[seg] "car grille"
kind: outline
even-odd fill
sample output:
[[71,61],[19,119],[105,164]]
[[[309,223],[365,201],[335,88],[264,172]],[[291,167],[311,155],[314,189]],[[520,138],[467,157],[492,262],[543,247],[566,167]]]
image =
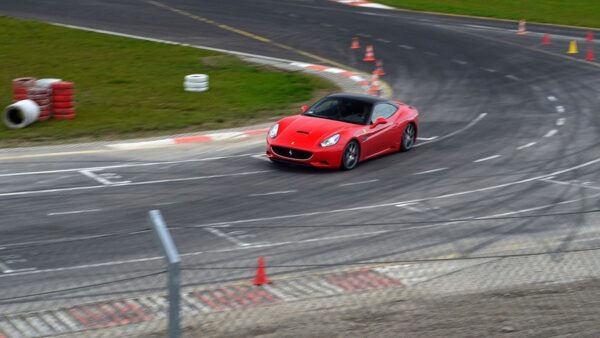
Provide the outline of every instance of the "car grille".
[[312,155],[312,153],[310,152],[294,149],[285,147],[273,146],[272,147],[273,152],[280,156],[296,159],[303,160],[309,159]]

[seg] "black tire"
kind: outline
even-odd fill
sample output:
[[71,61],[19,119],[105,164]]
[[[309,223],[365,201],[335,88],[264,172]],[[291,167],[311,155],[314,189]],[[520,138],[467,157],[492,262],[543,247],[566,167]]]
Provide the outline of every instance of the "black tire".
[[401,143],[400,151],[402,152],[406,152],[413,148],[416,142],[416,140],[417,134],[415,125],[413,123],[409,123],[405,128],[405,129],[402,136]]
[[351,140],[346,146],[342,155],[341,168],[343,170],[351,170],[357,166],[359,161],[360,155],[360,147],[357,141]]

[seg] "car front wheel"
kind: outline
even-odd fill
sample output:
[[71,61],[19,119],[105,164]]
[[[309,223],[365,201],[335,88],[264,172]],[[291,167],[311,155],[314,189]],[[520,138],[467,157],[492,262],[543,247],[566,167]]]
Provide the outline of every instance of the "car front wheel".
[[356,167],[359,161],[360,152],[360,148],[358,143],[353,140],[348,143],[345,148],[342,157],[341,170],[350,170]]
[[416,128],[414,124],[410,123],[405,127],[401,142],[401,148],[400,150],[404,152],[408,151],[413,148],[414,145],[416,141]]

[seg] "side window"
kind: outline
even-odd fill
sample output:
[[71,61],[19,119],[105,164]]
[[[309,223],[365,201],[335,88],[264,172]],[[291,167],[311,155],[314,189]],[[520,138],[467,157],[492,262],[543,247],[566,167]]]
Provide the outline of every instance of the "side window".
[[380,117],[387,119],[393,115],[397,109],[396,107],[390,104],[385,103],[381,103],[379,104],[378,104],[374,107],[371,119],[371,123],[372,123]]

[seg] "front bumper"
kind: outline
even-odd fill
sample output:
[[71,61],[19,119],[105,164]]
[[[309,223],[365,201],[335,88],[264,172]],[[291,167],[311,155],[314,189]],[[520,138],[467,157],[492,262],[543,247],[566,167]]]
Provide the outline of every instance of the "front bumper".
[[336,145],[325,148],[321,147],[303,148],[293,148],[282,145],[279,145],[274,142],[267,141],[266,155],[272,160],[307,165],[320,168],[340,168],[343,150],[343,147]]

